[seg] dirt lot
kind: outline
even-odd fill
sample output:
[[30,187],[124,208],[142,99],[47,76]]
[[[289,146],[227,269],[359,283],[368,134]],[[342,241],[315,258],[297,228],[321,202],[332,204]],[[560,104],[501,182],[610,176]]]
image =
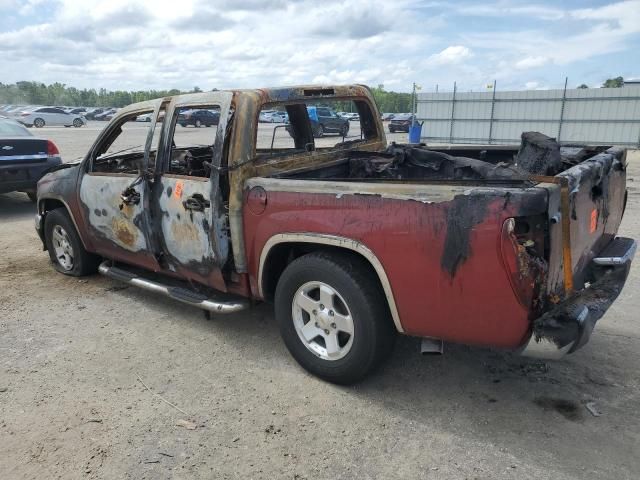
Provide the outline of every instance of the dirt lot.
[[[327,384],[305,373],[289,356],[279,337],[270,306],[264,304],[247,313],[207,320],[199,310],[96,276],[80,280],[54,273],[33,229],[33,205],[21,193],[0,196],[0,478],[134,478],[279,478],[302,479],[347,478],[508,479],[636,479],[640,477],[640,324],[638,320],[640,264],[637,260],[623,294],[600,323],[587,347],[557,363],[524,359],[508,353],[446,344],[443,357],[420,357],[418,339],[401,338],[391,360],[383,370],[357,386],[345,388]],[[86,152],[101,126],[81,129],[47,129],[45,133],[57,143],[68,161]],[[640,154],[634,153],[629,173],[629,207],[620,233],[640,239]],[[593,401],[602,416],[594,417],[584,405]]]

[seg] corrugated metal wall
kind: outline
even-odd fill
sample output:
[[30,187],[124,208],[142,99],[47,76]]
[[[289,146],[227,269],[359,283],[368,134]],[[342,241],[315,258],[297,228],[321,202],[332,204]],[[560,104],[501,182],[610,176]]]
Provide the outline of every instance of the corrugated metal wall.
[[417,97],[417,118],[424,122],[421,140],[433,143],[464,143],[501,144],[520,143],[520,136],[523,131],[539,131],[557,139],[562,143],[577,143],[640,146],[640,86],[633,85],[625,88],[607,88],[554,90],[467,92],[420,93]]

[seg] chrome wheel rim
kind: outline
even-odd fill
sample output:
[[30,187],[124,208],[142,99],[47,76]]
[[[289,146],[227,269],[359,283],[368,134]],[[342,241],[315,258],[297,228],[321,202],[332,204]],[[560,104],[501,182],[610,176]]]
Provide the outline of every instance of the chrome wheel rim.
[[52,242],[56,258],[60,266],[66,271],[68,271],[72,269],[74,265],[74,254],[72,246],[67,233],[61,225],[55,225],[52,232]]
[[292,316],[295,329],[303,345],[315,355],[324,360],[334,361],[345,357],[352,348],[354,333],[354,323],[349,307],[340,294],[332,287],[325,283],[317,281],[304,283],[295,293],[292,303]]

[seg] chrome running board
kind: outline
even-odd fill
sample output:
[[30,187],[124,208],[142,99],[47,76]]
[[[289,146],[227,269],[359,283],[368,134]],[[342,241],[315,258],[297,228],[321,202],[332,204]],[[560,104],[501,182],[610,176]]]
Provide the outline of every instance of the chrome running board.
[[136,274],[115,266],[110,266],[111,261],[104,261],[99,267],[98,272],[109,277],[143,289],[148,291],[157,293],[189,305],[208,311],[216,313],[225,314],[234,313],[248,308],[250,304],[248,300],[244,299],[238,299],[221,301],[213,299],[194,291],[185,288],[166,285],[155,281],[140,277]]

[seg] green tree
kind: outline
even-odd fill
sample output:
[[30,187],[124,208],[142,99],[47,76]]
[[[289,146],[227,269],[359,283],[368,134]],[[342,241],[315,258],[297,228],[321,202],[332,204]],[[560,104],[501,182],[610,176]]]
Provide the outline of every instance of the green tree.
[[624,84],[624,80],[622,76],[617,76],[619,77],[611,78],[607,79],[602,85],[603,88],[618,88],[623,86]]

